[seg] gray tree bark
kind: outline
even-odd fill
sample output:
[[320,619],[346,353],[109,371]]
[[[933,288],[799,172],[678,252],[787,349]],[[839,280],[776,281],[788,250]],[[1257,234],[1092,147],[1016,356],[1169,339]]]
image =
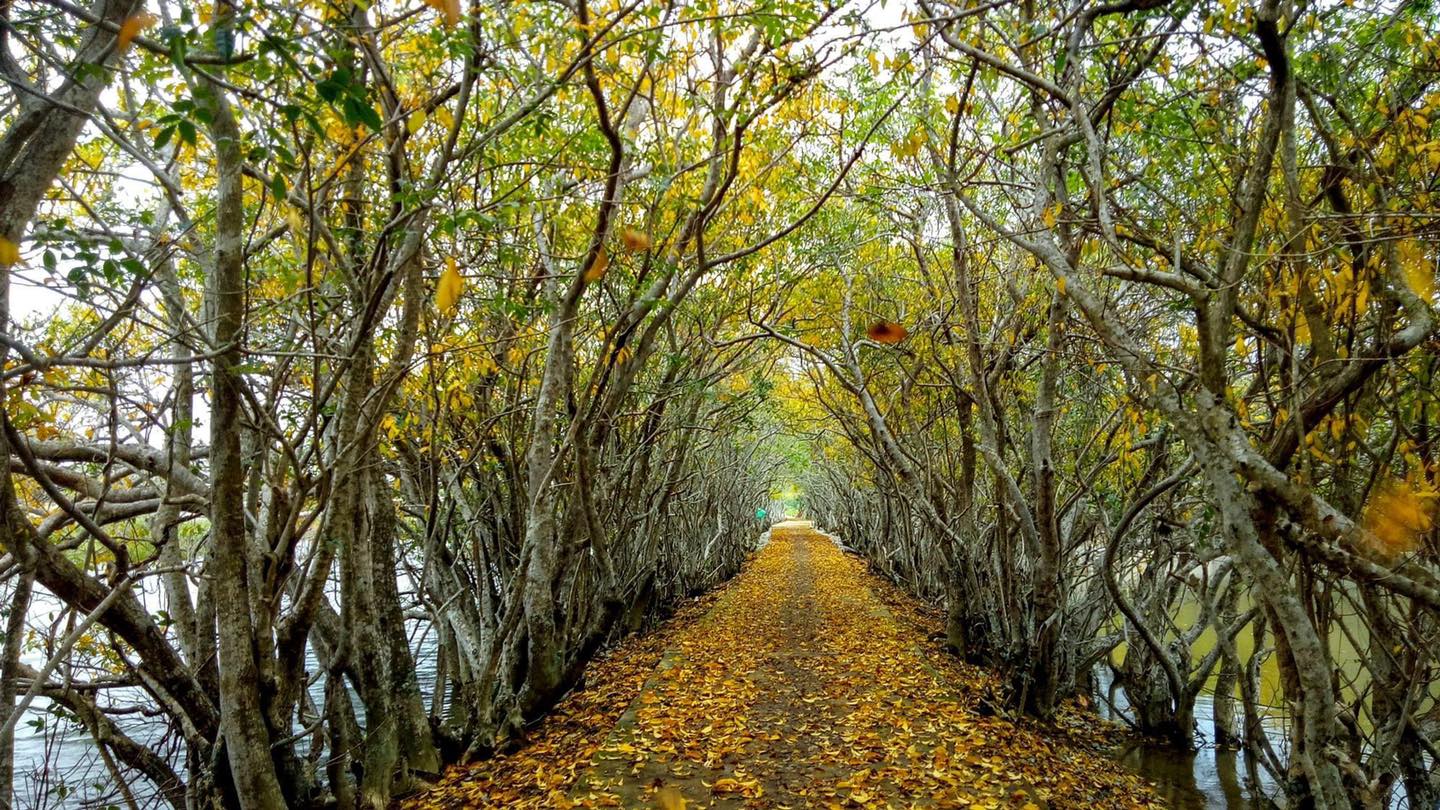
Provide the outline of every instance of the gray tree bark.
[[196,95],[210,115],[209,131],[214,145],[217,175],[214,256],[205,281],[213,352],[211,379],[211,554],[207,567],[216,606],[221,724],[230,774],[241,809],[258,810],[288,806],[271,754],[272,737],[260,691],[261,669],[257,655],[247,554],[248,538],[245,511],[245,473],[241,442],[243,412],[242,346],[246,305],[243,233],[244,227],[241,136],[234,112],[219,84],[204,79],[195,85]]

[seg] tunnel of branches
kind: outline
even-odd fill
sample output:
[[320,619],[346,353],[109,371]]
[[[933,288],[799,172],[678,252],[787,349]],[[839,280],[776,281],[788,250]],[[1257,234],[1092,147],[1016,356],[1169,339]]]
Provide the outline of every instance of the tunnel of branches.
[[[1001,711],[1044,721],[1106,677],[1125,688],[1129,726],[1169,746],[1243,748],[1293,808],[1440,807],[1440,532],[1436,532],[1440,213],[1440,22],[1425,2],[915,0],[911,3],[476,1],[179,4],[168,0],[14,0],[0,8],[0,345],[3,658],[0,662],[0,805],[35,789],[15,747],[37,722],[87,737],[130,803],[178,807],[383,807],[454,762],[506,750],[572,690],[593,657],[737,573],[773,519],[806,517],[944,617],[947,648],[1002,679]],[[1213,721],[1195,722],[1199,696],[1213,695]]]

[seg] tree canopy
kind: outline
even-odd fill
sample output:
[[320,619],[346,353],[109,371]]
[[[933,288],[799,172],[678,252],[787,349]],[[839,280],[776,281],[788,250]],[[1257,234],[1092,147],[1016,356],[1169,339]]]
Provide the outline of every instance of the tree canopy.
[[[1235,0],[808,2],[231,2],[16,0],[0,9],[0,367],[4,615],[0,796],[20,791],[14,736],[32,704],[92,737],[124,800],[175,805],[383,807],[453,761],[502,750],[576,685],[596,651],[735,573],[777,507],[800,508],[911,592],[944,608],[954,653],[1003,674],[1008,710],[1048,719],[1107,667],[1126,688],[1133,726],[1184,747],[1196,744],[1196,695],[1215,692],[1214,742],[1246,749],[1297,807],[1430,807],[1440,801],[1438,438],[1440,415],[1440,17],[1429,2]],[[1282,718],[1290,745],[1275,746],[1261,718]]]

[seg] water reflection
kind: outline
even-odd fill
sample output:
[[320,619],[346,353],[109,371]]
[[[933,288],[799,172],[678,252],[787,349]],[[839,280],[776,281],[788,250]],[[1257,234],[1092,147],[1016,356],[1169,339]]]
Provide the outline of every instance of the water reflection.
[[[16,728],[14,741],[15,791],[13,806],[30,810],[58,810],[120,806],[124,800],[99,754],[89,730],[52,713],[50,700],[42,696],[35,699]],[[118,713],[112,719],[118,729],[136,742],[155,751],[183,777],[185,773],[183,751],[167,717],[152,711]],[[431,696],[437,675],[438,640],[429,623],[411,618],[406,624],[416,664],[416,676],[422,695]],[[102,690],[97,699],[103,707],[148,705],[148,695],[136,686]],[[32,606],[33,624],[53,624],[64,606],[52,596],[38,588]],[[163,798],[148,780],[137,778],[127,787],[141,809],[164,807]],[[135,594],[152,613],[164,605],[155,579],[135,584]],[[45,664],[44,652],[30,648],[22,656],[22,662],[37,669]],[[365,724],[365,706],[347,682],[347,691],[358,721]],[[317,680],[309,686],[310,697],[318,706],[324,703],[324,684]],[[306,648],[306,671],[315,672],[322,668],[312,649]],[[398,580],[402,591],[409,589],[409,579]]]
[[1155,782],[1157,791],[1170,807],[1180,810],[1205,810],[1212,808],[1256,810],[1273,807],[1269,800],[1246,787],[1249,780],[1242,772],[1245,755],[1234,751],[1206,749],[1187,751],[1135,741],[1117,752],[1117,758],[1128,767]]
[[[1202,738],[1196,751],[1186,751],[1143,740],[1132,741],[1115,752],[1116,758],[1123,764],[1155,783],[1156,789],[1169,806],[1181,810],[1267,810],[1276,806],[1270,799],[1278,793],[1278,787],[1265,770],[1243,753],[1215,748]],[[1097,672],[1102,698],[1099,702],[1101,716],[1120,723],[1120,714],[1129,710],[1123,690],[1111,682],[1110,673],[1103,667]],[[1203,693],[1196,699],[1195,714],[1197,728],[1203,731],[1213,727],[1213,700],[1211,695]],[[1278,751],[1284,749],[1284,729],[1274,722],[1267,724],[1266,731]]]

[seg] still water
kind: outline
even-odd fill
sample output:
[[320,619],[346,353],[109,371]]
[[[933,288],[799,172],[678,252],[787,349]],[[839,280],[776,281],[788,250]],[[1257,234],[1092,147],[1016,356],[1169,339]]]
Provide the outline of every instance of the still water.
[[[1258,810],[1274,807],[1270,799],[1278,795],[1278,788],[1266,770],[1257,766],[1252,770],[1248,757],[1244,753],[1217,749],[1202,737],[1196,751],[1186,751],[1139,741],[1131,742],[1115,752],[1116,758],[1128,767],[1155,783],[1158,793],[1176,810]],[[1122,688],[1111,689],[1109,669],[1102,667],[1096,673],[1103,699],[1096,701],[1100,714],[1119,723],[1118,712],[1128,711]],[[1197,731],[1206,732],[1213,727],[1213,695],[1203,693],[1197,697],[1195,712]],[[1285,750],[1284,728],[1278,720],[1266,721],[1265,730],[1277,752]]]
[[[14,752],[15,782],[15,810],[105,810],[127,806],[127,798],[120,790],[85,728],[59,719],[46,699],[38,696],[16,726]],[[168,730],[165,719],[159,712],[137,711],[114,716],[116,726],[135,741],[161,753],[180,776],[184,776],[183,753]],[[435,634],[424,632],[428,624],[413,620],[406,622],[416,659],[417,677],[422,694],[429,696],[435,683],[437,654]],[[145,706],[149,698],[136,688],[107,689],[98,699],[102,705]],[[38,588],[31,611],[33,624],[46,625],[61,613],[61,605]],[[137,806],[143,809],[169,807],[145,779],[136,779],[130,789]],[[164,604],[156,582],[150,579],[136,585],[136,594],[147,608],[154,611]],[[26,664],[38,668],[44,664],[44,656],[33,650],[21,656]],[[323,685],[317,682],[309,690],[316,705],[324,705]],[[350,695],[358,720],[363,724],[366,711],[356,695]],[[307,651],[307,670],[315,672],[320,663]]]
[[[1207,738],[1213,726],[1213,696],[1214,674],[1198,698],[1195,710],[1197,730],[1201,735],[1197,752],[1186,752],[1158,745],[1134,744],[1116,753],[1116,758],[1153,782],[1172,806],[1181,810],[1218,809],[1227,810],[1273,808],[1282,795],[1269,771],[1238,752],[1217,750]],[[1334,618],[1344,625],[1343,631],[1329,634],[1330,657],[1341,682],[1341,699],[1348,703],[1369,688],[1369,673],[1361,663],[1369,638],[1365,622],[1342,610]],[[1258,696],[1266,715],[1262,727],[1283,762],[1288,745],[1279,670],[1272,655],[1263,657],[1259,669]],[[1096,672],[1100,694],[1095,702],[1102,714],[1118,722],[1128,708],[1122,688],[1111,689],[1111,673],[1103,663]],[[1176,627],[1189,627],[1201,619],[1199,606],[1192,601],[1180,603],[1174,615]],[[1205,630],[1190,650],[1197,662],[1208,654],[1216,643],[1213,628]],[[1235,639],[1238,656],[1247,661],[1255,647],[1251,632],[1241,632]],[[1392,809],[1405,807],[1404,788],[1398,781],[1387,805]],[[1111,656],[1119,662],[1126,647],[1122,643]],[[1249,610],[1249,601],[1242,600],[1239,610]]]

